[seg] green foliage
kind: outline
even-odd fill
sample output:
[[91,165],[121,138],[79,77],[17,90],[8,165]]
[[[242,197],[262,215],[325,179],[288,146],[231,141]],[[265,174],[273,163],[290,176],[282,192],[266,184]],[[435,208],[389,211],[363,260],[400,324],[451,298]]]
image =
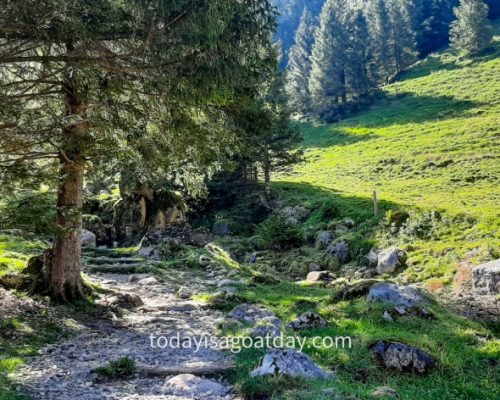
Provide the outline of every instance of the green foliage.
[[301,231],[287,220],[283,215],[273,215],[260,225],[258,233],[261,243],[263,247],[278,250],[287,250],[295,247],[299,247],[303,242],[303,237]]
[[474,55],[480,52],[490,44],[492,37],[492,30],[491,25],[488,19],[488,6],[481,0],[460,0],[460,6],[454,9],[454,13],[458,19],[451,24],[450,37],[451,44],[454,48],[468,56]]
[[100,376],[104,378],[115,379],[127,378],[133,375],[137,372],[138,368],[136,363],[134,360],[127,357],[123,357],[116,360],[111,361],[106,365],[95,369],[94,372]]

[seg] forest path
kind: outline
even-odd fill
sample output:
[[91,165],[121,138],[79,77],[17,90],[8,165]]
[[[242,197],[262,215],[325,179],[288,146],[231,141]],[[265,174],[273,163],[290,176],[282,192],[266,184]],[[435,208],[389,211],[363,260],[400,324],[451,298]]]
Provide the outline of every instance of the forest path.
[[[179,299],[176,295],[180,282],[191,292],[205,292],[207,285],[215,285],[223,276],[213,272],[207,276],[198,272],[179,270],[170,278],[163,278],[159,281],[149,275],[134,275],[115,273],[135,261],[131,259],[101,260],[94,264],[88,260],[86,270],[97,270],[103,265],[110,266],[114,273],[104,273],[92,272],[91,279],[107,289],[141,297],[144,305],[127,312],[121,318],[109,311],[109,318],[78,322],[78,334],[42,349],[41,354],[19,369],[12,378],[23,387],[35,400],[106,400],[131,399],[154,400],[158,399],[177,400],[198,399],[211,400],[234,399],[230,386],[217,371],[211,376],[202,376],[205,370],[229,368],[231,360],[228,354],[210,346],[198,348],[194,345],[188,348],[179,348],[175,343],[164,348],[165,340],[151,340],[151,336],[169,338],[186,338],[216,337],[216,323],[223,318],[223,314],[206,308],[200,302]],[[92,370],[122,357],[129,357],[137,362],[140,371],[131,378],[101,381]],[[113,295],[109,295],[100,301],[105,304],[114,302]],[[182,374],[189,371],[194,374]]]

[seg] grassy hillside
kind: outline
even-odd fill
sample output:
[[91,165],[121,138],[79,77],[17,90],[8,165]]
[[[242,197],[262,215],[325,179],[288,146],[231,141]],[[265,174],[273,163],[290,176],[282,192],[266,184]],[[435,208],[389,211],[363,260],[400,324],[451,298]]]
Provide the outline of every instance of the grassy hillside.
[[410,261],[419,264],[414,279],[424,279],[434,276],[451,278],[457,260],[468,250],[481,247],[484,259],[499,256],[500,172],[500,22],[495,27],[497,35],[491,48],[472,60],[460,60],[455,53],[448,52],[432,55],[401,75],[397,81],[384,89],[381,101],[357,116],[336,124],[326,125],[302,124],[307,162],[295,168],[293,172],[279,177],[277,187],[292,201],[321,202],[327,197],[341,199],[345,207],[358,208],[358,212],[365,213],[370,209],[372,193],[375,189],[388,208],[414,210],[424,213],[435,210],[448,219],[433,237],[413,241]]

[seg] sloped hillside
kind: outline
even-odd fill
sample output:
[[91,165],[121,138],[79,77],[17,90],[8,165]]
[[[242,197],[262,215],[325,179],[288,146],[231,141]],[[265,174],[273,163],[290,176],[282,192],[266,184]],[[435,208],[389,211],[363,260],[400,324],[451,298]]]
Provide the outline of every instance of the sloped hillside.
[[482,258],[498,257],[500,188],[500,22],[495,24],[496,35],[493,45],[481,55],[472,60],[463,60],[449,51],[432,55],[403,74],[395,82],[384,89],[379,100],[372,107],[353,118],[331,125],[303,124],[307,162],[295,168],[292,173],[280,176],[277,187],[295,201],[320,202],[326,197],[339,198],[346,207],[350,206],[366,215],[371,205],[372,194],[375,189],[384,204],[382,214],[389,209],[403,209],[409,211],[440,216],[440,221],[430,221],[434,231],[431,237],[413,237],[407,274],[415,281],[435,277],[450,280],[459,259],[468,251],[481,247]]

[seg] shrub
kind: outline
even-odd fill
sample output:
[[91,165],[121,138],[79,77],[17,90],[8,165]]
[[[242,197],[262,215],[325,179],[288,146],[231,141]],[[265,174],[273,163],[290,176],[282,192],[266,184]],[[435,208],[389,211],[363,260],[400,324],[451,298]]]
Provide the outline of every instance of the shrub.
[[98,368],[93,371],[100,376],[106,378],[113,378],[113,379],[129,377],[133,375],[137,372],[137,365],[135,361],[127,357],[124,357],[110,362],[106,365]]
[[295,226],[289,223],[285,217],[281,215],[274,215],[266,220],[259,228],[259,236],[264,247],[270,248],[276,250],[285,250],[301,246],[304,241],[301,231]]

